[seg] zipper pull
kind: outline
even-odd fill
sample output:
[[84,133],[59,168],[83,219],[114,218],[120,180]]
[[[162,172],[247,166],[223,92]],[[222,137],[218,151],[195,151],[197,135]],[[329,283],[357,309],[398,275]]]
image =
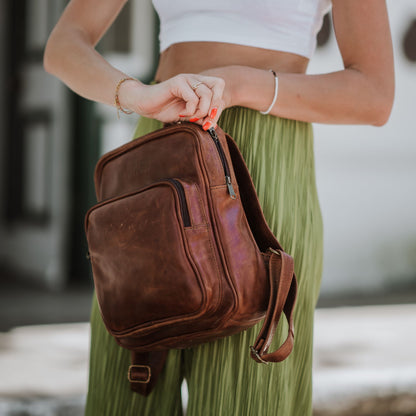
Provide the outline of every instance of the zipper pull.
[[230,176],[226,176],[226,182],[229,194],[232,199],[236,199],[237,198],[234,190],[233,185],[232,185]]
[[217,141],[218,140],[218,136],[217,135],[214,127],[211,127],[207,130],[210,135],[214,141]]

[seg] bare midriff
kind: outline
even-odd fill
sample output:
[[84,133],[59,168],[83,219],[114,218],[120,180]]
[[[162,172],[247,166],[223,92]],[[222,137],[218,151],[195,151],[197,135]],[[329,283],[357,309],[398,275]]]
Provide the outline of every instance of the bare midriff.
[[186,42],[174,44],[161,53],[158,68],[155,77],[155,81],[163,81],[181,73],[198,73],[212,68],[233,65],[242,65],[267,70],[272,69],[277,72],[296,73],[305,73],[309,60],[305,57],[291,53],[260,48],[249,46],[217,42],[201,42]]

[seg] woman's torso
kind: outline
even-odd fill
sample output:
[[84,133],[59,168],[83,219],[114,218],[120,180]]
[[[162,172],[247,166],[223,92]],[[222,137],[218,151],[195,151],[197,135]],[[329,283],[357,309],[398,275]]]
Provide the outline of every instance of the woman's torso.
[[185,42],[173,44],[167,49],[161,53],[155,79],[158,81],[163,81],[180,73],[198,73],[205,70],[217,67],[232,65],[243,65],[267,70],[272,69],[278,72],[305,73],[309,60],[305,57],[291,53],[260,48],[249,46],[226,43],[204,41],[206,42]]

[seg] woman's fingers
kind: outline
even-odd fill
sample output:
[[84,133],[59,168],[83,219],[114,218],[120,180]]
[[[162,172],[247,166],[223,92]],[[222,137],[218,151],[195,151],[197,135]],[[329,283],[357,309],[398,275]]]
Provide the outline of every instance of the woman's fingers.
[[209,77],[205,76],[206,82],[205,80],[206,85],[210,87],[212,94],[211,104],[209,109],[206,114],[207,118],[211,119],[216,124],[224,108],[224,104],[223,95],[225,86],[225,82],[222,78],[216,77]]
[[186,75],[181,74],[176,76],[172,80],[173,84],[172,93],[177,97],[182,99],[185,103],[185,108],[179,116],[186,117],[192,117],[197,110],[200,100],[200,98],[192,88],[190,84]]
[[199,96],[199,90],[209,91],[210,95],[204,97],[202,94],[200,102],[204,101],[202,105],[200,103],[201,114],[198,114],[199,118],[198,123],[202,125],[205,130],[211,127],[215,127],[224,108],[223,94],[225,85],[223,78],[204,76],[200,76],[204,84],[199,85],[196,91]]
[[175,107],[179,113],[175,115],[176,120],[189,120],[202,125],[207,129],[212,126],[215,126],[224,107],[223,94],[225,83],[223,79],[216,77],[206,76],[195,74],[179,74],[169,80],[171,84],[170,90],[172,95],[184,103]]
[[206,117],[210,109],[212,100],[213,94],[212,90],[204,83],[199,83],[194,90],[196,95],[199,97],[199,101],[198,105],[197,110],[193,116],[193,118],[199,118]]
[[181,120],[187,120],[198,123],[206,129],[215,126],[225,106],[224,96],[223,98],[225,84],[224,80],[218,77],[195,74],[180,74],[176,76],[155,85],[143,86],[139,89],[136,88],[136,83],[131,83],[128,91],[131,96],[128,100],[123,99],[123,103],[131,101],[134,104],[127,106],[136,112],[141,115],[157,119],[166,122],[175,122]]

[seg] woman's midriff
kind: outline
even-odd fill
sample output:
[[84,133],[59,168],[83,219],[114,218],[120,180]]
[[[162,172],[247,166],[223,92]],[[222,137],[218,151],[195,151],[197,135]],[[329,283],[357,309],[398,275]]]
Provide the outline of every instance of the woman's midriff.
[[233,65],[239,65],[248,66],[265,70],[272,69],[278,72],[305,73],[309,60],[302,56],[290,53],[248,46],[217,42],[185,42],[173,44],[160,55],[158,68],[155,77],[158,82],[163,81],[181,73],[198,73],[211,68]]

